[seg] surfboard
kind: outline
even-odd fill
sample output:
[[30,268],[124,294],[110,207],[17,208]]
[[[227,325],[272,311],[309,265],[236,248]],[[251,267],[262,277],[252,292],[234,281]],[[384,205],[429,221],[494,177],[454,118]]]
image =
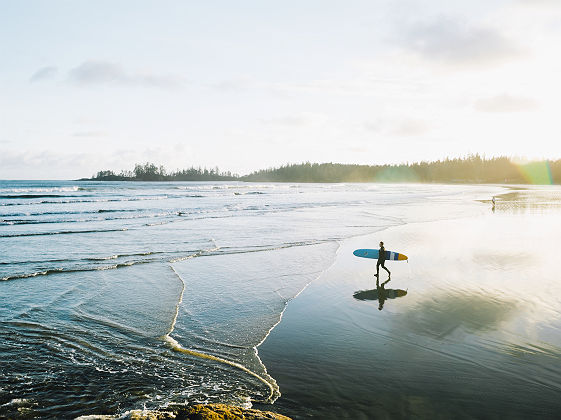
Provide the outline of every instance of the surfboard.
[[[379,255],[379,249],[358,249],[353,252],[354,255],[358,257],[374,259],[378,259]],[[406,255],[391,251],[385,251],[386,260],[393,260],[398,261],[407,260],[408,258]]]

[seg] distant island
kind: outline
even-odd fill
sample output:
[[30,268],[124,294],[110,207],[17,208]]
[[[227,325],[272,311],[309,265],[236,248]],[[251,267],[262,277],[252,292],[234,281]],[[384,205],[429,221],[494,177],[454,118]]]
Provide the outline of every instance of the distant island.
[[136,164],[132,171],[121,171],[118,175],[110,170],[102,170],[90,178],[83,178],[82,181],[221,181],[274,182],[333,183],[340,182],[410,182],[433,183],[466,183],[561,184],[561,159],[517,163],[507,156],[487,159],[478,155],[472,155],[467,157],[426,162],[409,163],[393,165],[366,165],[327,163],[312,163],[288,164],[280,167],[261,170],[242,176],[228,172],[222,172],[218,169],[192,168],[169,172],[162,166],[158,166],[152,163]]
[[132,171],[121,171],[118,175],[110,170],[106,170],[100,171],[90,178],[83,178],[79,181],[215,181],[219,180],[224,181],[239,180],[241,176],[227,172],[222,172],[217,168],[211,169],[190,167],[191,168],[168,173],[166,169],[162,166],[158,166],[152,163],[146,163],[144,164],[136,164]]

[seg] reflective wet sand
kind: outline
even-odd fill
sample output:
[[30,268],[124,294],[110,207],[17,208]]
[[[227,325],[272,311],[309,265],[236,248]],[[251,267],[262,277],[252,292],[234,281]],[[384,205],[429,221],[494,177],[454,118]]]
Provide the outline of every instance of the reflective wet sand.
[[[559,413],[561,389],[561,286],[558,263],[561,232],[561,210],[555,194],[548,195],[547,190],[538,192],[532,200],[532,190],[498,197],[494,213],[489,205],[480,216],[450,220],[410,224],[342,242],[335,264],[288,306],[282,321],[260,348],[260,355],[270,374],[277,380],[282,396],[276,403],[278,410],[297,418],[553,418]],[[410,263],[386,262],[393,275],[381,294],[373,276],[376,262],[354,257],[351,252],[357,248],[375,247],[381,239],[388,249],[406,253]],[[387,282],[387,273],[381,272],[380,283]]]

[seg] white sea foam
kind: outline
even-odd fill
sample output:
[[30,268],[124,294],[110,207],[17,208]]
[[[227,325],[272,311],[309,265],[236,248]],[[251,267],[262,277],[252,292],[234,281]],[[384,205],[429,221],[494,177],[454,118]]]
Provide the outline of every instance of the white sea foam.
[[39,187],[17,188],[0,188],[0,194],[17,193],[46,193],[69,192],[74,192],[79,191],[79,186],[70,186],[68,187]]
[[[169,332],[162,337],[171,347],[173,350],[192,356],[213,361],[234,367],[252,376],[260,381],[268,387],[270,392],[269,395],[265,401],[253,400],[257,402],[273,403],[280,395],[279,387],[274,379],[268,375],[267,379],[256,373],[239,363],[232,361],[206,353],[185,348],[176,340],[171,336],[176,324],[180,306],[183,300],[183,296],[185,289],[185,282],[173,267],[171,268],[183,285],[176,308],[175,315],[172,321]],[[255,353],[257,356],[257,350],[254,346]]]

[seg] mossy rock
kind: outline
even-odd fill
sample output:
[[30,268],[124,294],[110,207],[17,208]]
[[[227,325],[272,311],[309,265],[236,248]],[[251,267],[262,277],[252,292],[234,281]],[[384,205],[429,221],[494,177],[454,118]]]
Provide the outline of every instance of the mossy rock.
[[92,415],[79,417],[80,420],[291,420],[290,418],[273,412],[250,409],[222,404],[207,404],[209,405],[180,406],[170,407],[165,410],[132,410],[121,416],[115,415]]
[[221,404],[211,404],[207,405],[198,405],[186,408],[184,413],[179,412],[176,419],[203,420],[286,420],[290,420],[290,418],[276,413],[238,407]]

